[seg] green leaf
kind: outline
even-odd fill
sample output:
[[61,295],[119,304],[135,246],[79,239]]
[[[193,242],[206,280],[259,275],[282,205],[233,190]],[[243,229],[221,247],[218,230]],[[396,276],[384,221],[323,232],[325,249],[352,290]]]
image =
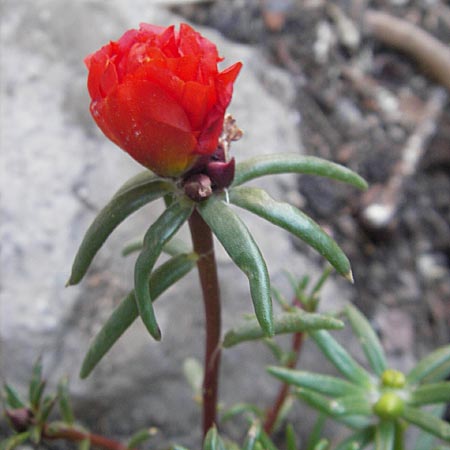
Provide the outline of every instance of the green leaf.
[[[163,247],[163,252],[171,256],[175,256],[179,254],[192,252],[192,248],[181,239],[174,237]],[[128,244],[123,248],[121,255],[125,257],[135,252],[142,250],[143,246],[143,237],[142,239],[134,241]]]
[[316,391],[317,392],[335,397],[341,397],[357,393],[360,395],[364,395],[364,389],[354,384],[332,376],[318,374],[311,372],[296,370],[280,367],[268,367],[267,371],[287,384]]
[[90,450],[91,446],[91,443],[89,438],[86,438],[79,442],[78,446],[78,450]]
[[[435,447],[432,446],[436,444],[437,438],[433,435],[424,430],[420,430],[420,433],[415,440],[414,445],[414,450],[433,449],[435,450]],[[442,417],[442,415],[445,410],[446,404],[439,404],[427,409],[428,413],[436,417]]]
[[402,415],[405,420],[442,439],[446,441],[450,442],[450,423],[444,421],[436,417],[431,414],[416,408],[405,406],[404,410]]
[[294,429],[291,423],[288,423],[286,427],[285,432],[286,450],[298,450],[297,444],[297,440]]
[[150,289],[148,280],[158,257],[159,257],[165,244],[169,241],[190,216],[193,210],[193,203],[182,198],[180,201],[174,201],[150,227],[147,232],[144,238],[144,246],[136,261],[134,273],[135,293],[139,314],[144,324],[151,335],[157,340],[161,340],[161,333],[157,324],[152,302]]
[[203,450],[225,450],[225,447],[223,442],[218,433],[217,429],[214,425],[208,432],[204,440],[203,446]]
[[[131,291],[128,295],[116,308],[108,320],[96,336],[91,344],[83,362],[80,374],[80,378],[86,378],[92,371],[98,363],[120,337],[134,321],[138,316],[138,311],[134,291]],[[196,264],[197,256],[192,254],[187,255],[179,255],[170,259],[159,267],[151,274],[149,283],[151,298],[155,301],[162,293],[188,273]]]
[[171,447],[171,450],[190,450],[185,447],[177,445],[175,445]]
[[68,377],[64,377],[60,382],[58,386],[58,393],[59,407],[63,420],[66,424],[71,425],[75,422],[75,417],[71,405],[68,387]]
[[383,349],[379,340],[376,334],[368,321],[357,308],[350,304],[348,304],[345,309],[346,314],[348,318],[353,331],[357,337],[371,367],[376,374],[380,376],[386,370],[387,365]]
[[256,406],[252,404],[248,403],[239,403],[234,405],[225,411],[221,417],[221,424],[234,418],[239,415],[246,414],[252,419],[257,418],[263,418],[263,411]]
[[352,358],[350,354],[326,331],[322,330],[309,333],[319,347],[327,358],[345,377],[359,385],[368,388],[372,387],[372,381],[368,372]]
[[236,171],[233,184],[232,186],[237,186],[251,180],[262,176],[286,173],[296,173],[316,175],[348,183],[360,189],[366,189],[368,185],[366,181],[354,172],[347,168],[338,164],[330,162],[320,158],[309,156],[303,156],[292,153],[280,153],[276,154],[261,155],[247,160],[236,165]]
[[410,372],[406,377],[406,381],[411,384],[423,382],[436,382],[445,379],[450,373],[450,345],[449,345],[439,348],[423,358]]
[[394,450],[395,436],[395,423],[392,421],[381,421],[376,428],[375,433],[375,446],[376,444],[375,450]]
[[149,170],[145,170],[135,175],[130,178],[114,193],[113,198],[118,197],[133,190],[146,186],[150,183],[152,183],[155,181],[165,181]]
[[127,448],[132,449],[148,440],[156,434],[157,430],[155,428],[151,428],[147,429],[141,430],[132,435],[127,444]]
[[212,231],[216,236],[228,254],[234,262],[248,277],[251,295],[257,319],[266,336],[274,336],[272,302],[270,292],[270,281],[265,261],[255,241],[245,225],[226,203],[214,196],[198,205],[199,212]]
[[257,421],[253,423],[248,432],[243,446],[243,450],[251,450],[255,449],[256,450],[256,445],[258,441],[262,428],[261,422]]
[[316,250],[330,262],[337,271],[348,279],[352,279],[350,263],[346,256],[334,240],[315,222],[308,216],[290,204],[276,201],[263,190],[256,188],[241,187],[229,190],[230,202],[257,215],[282,228],[288,231],[305,242]]
[[198,360],[194,358],[186,358],[183,363],[183,371],[184,375],[195,395],[200,395],[202,391],[203,380],[204,376],[204,372],[202,364]]
[[345,416],[364,415],[371,415],[372,411],[371,405],[366,395],[356,394],[330,399],[322,395],[308,389],[301,388],[296,391],[298,396],[312,406],[314,406],[322,412],[334,418]]
[[6,396],[6,403],[10,408],[15,409],[24,408],[25,406],[16,390],[11,386],[5,383],[4,388]]
[[[297,310],[294,312],[284,313],[275,318],[273,324],[273,331],[275,335],[316,330],[325,328],[330,329],[339,329],[343,328],[343,323],[335,318],[314,313],[307,313],[301,310]],[[223,342],[223,347],[228,348],[243,342],[264,338],[264,334],[258,325],[255,320],[248,320],[243,324],[231,330],[226,333]]]
[[262,428],[261,431],[259,435],[259,442],[261,445],[263,450],[277,450],[277,448],[268,435]]
[[419,406],[423,405],[450,402],[450,381],[442,382],[423,385],[411,392],[410,398],[408,403],[413,406]]
[[38,420],[39,424],[42,424],[46,422],[51,412],[52,411],[57,399],[57,395],[51,395],[45,397],[40,408],[40,410],[38,416]]
[[326,450],[330,449],[330,444],[328,440],[326,439],[321,439],[313,448],[313,450]]
[[334,450],[362,450],[373,441],[374,437],[374,427],[369,427],[362,430],[356,432],[347,438],[338,445]]
[[36,410],[38,409],[39,405],[43,392],[45,388],[45,382],[42,378],[42,358],[38,358],[32,370],[32,376],[30,381],[29,390],[29,400],[32,407]]
[[309,432],[307,441],[306,450],[314,450],[314,447],[319,441],[323,432],[327,417],[323,414],[319,414],[316,419],[313,427],[311,431]]
[[129,184],[126,188],[122,187],[113,197],[107,205],[101,210],[88,229],[79,248],[74,260],[70,277],[67,283],[68,286],[79,283],[87,271],[94,257],[103,244],[116,227],[130,215],[148,203],[156,199],[161,197],[170,190],[174,189],[173,184],[169,181],[165,181],[152,177],[146,182],[141,181]]
[[11,437],[0,442],[0,450],[12,450],[26,442],[29,438],[30,436],[30,432],[26,431],[12,436]]

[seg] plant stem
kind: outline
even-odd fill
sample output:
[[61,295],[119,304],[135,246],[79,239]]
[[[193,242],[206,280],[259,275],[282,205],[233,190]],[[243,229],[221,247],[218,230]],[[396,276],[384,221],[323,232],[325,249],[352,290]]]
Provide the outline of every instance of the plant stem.
[[197,262],[198,271],[202,290],[205,315],[206,341],[204,368],[203,393],[203,437],[205,437],[208,431],[216,422],[216,418],[218,394],[218,383],[221,351],[219,347],[221,331],[221,318],[220,295],[212,232],[199,213],[195,210],[189,220],[189,224],[193,243],[194,250],[200,257]]
[[79,442],[88,439],[93,447],[101,448],[107,450],[131,450],[127,446],[121,443],[102,436],[83,431],[69,427],[60,428],[53,430],[48,426],[45,426],[43,432],[43,437],[52,440],[62,439],[74,442]]
[[[272,408],[268,409],[266,413],[264,424],[264,430],[269,436],[272,432],[281,409],[288,395],[290,386],[286,383],[283,383],[280,388],[273,405]],[[298,332],[293,335],[292,340],[292,351],[293,355],[285,367],[290,368],[290,369],[295,368],[299,358],[300,353],[304,339],[304,333]]]

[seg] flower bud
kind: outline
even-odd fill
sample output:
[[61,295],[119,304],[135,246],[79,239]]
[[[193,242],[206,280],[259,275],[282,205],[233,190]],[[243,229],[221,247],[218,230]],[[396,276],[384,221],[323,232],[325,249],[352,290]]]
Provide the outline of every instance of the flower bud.
[[373,409],[374,413],[383,419],[387,420],[391,420],[396,418],[400,416],[404,409],[404,401],[396,394],[392,392],[387,392],[382,394],[378,401],[374,404]]
[[405,375],[401,372],[391,369],[387,369],[382,373],[381,378],[382,385],[386,387],[395,388],[403,388],[406,382],[406,380]]
[[88,69],[88,89],[92,100],[90,108],[93,118],[105,135],[141,164],[163,177],[177,177],[189,170],[201,156],[211,155],[215,152],[223,126],[225,111],[231,100],[234,82],[243,64],[237,63],[219,73],[218,67],[219,57],[216,46],[187,24],[181,24],[179,32],[172,26],[166,28],[141,23],[139,30],[129,30],[116,42],[111,42],[86,58],[85,62]]

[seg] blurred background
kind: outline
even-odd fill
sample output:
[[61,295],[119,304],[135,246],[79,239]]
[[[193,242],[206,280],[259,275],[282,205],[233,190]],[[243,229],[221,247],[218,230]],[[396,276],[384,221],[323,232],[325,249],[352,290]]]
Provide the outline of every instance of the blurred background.
[[[199,410],[180,371],[185,357],[202,357],[202,313],[195,273],[169,292],[156,310],[164,336],[161,345],[151,341],[139,323],[133,326],[87,382],[76,377],[89,341],[131,286],[133,259],[119,256],[124,243],[143,234],[162,207],[153,204],[120,227],[99,254],[86,280],[78,287],[64,289],[72,258],[89,223],[115,190],[140,168],[98,131],[89,115],[83,57],[142,22],[164,25],[186,21],[194,24],[218,46],[226,67],[238,60],[245,62],[230,109],[246,136],[232,148],[238,161],[255,154],[288,151],[323,157],[351,167],[367,179],[371,188],[364,194],[338,183],[306,176],[264,180],[264,185],[275,197],[287,199],[311,215],[338,241],[352,262],[356,285],[351,286],[334,275],[323,293],[324,309],[335,310],[351,300],[367,314],[381,337],[393,367],[406,371],[426,351],[450,341],[450,116],[448,93],[450,86],[450,6],[443,0],[208,0],[204,1],[96,0],[2,0],[1,7],[0,237],[1,241],[0,306],[0,379],[25,388],[33,362],[41,353],[51,386],[64,374],[69,374],[77,412],[94,430],[121,438],[142,426],[156,426],[155,446],[175,441],[186,446],[196,443]],[[271,402],[277,386],[261,368],[273,361],[262,346],[247,344],[224,353],[222,395],[228,406],[239,400],[254,401],[263,407]],[[318,278],[324,261],[301,243],[249,216],[250,226],[266,257],[274,284],[290,296],[283,270]],[[251,309],[246,281],[219,248],[225,327]],[[309,344],[300,363],[309,369],[329,370]],[[307,425],[313,421],[297,410],[292,411]],[[345,331],[338,335],[349,346],[348,335]],[[0,436],[7,431],[0,418]]]

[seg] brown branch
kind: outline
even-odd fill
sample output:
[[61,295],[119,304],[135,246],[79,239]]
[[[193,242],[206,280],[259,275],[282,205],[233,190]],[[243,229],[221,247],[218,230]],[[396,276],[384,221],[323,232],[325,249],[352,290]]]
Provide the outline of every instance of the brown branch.
[[90,444],[94,447],[107,450],[134,450],[121,443],[105,437],[73,428],[69,427],[58,427],[55,429],[47,425],[43,429],[42,437],[51,440],[66,440],[74,442],[80,442],[85,440],[89,440]]
[[189,224],[193,243],[194,250],[200,257],[197,264],[202,290],[205,314],[206,330],[206,340],[203,389],[203,436],[205,437],[208,431],[216,422],[218,394],[218,385],[221,353],[219,344],[221,331],[221,315],[220,296],[216,262],[215,257],[212,232],[199,213],[195,210],[189,220]]
[[363,21],[367,32],[377,39],[385,44],[401,51],[407,54],[416,60],[431,76],[450,91],[450,51],[449,47],[422,29],[405,20],[393,16],[385,13],[369,9],[365,12]]

